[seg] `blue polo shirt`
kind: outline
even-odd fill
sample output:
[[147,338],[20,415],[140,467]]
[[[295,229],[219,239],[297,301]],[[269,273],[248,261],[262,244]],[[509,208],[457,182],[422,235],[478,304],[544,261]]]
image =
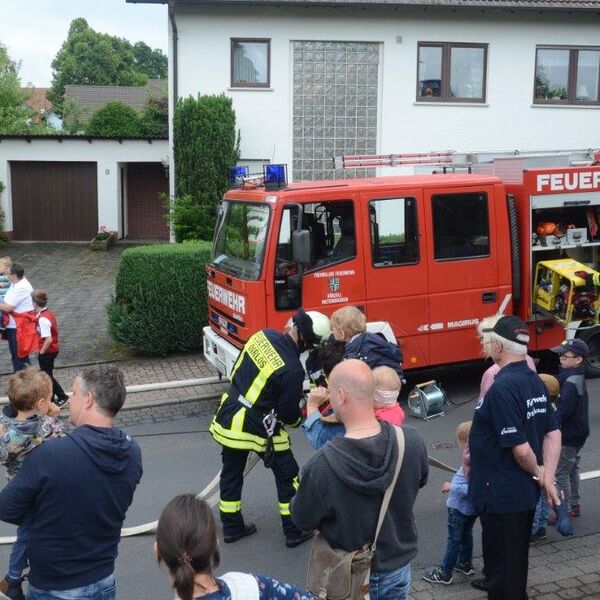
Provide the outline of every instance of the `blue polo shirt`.
[[529,368],[525,360],[508,364],[499,371],[492,386],[476,407],[469,439],[472,467],[469,485],[469,497],[477,511],[495,514],[530,511],[534,510],[539,496],[539,487],[530,474],[520,468],[512,453],[512,447],[528,442],[536,456],[538,464],[543,464],[542,446],[545,434],[558,428],[558,421],[549,401],[547,390],[538,375]]

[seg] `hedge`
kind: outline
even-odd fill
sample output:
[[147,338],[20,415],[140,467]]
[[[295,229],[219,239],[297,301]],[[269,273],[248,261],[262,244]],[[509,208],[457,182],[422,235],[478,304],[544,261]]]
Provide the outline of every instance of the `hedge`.
[[192,350],[202,347],[202,328],[207,322],[206,284],[205,265],[210,260],[211,242],[195,242],[183,244],[165,244],[130,248],[123,252],[116,280],[115,295],[107,306],[109,322],[108,329],[112,339],[130,348],[147,355],[164,355],[169,352]]

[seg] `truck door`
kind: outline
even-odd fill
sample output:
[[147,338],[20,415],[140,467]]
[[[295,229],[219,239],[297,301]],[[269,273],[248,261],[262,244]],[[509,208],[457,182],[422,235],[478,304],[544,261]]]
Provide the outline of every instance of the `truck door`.
[[427,254],[424,237],[419,229],[425,221],[422,190],[404,191],[400,194],[369,194],[364,196],[369,225],[369,236],[365,241],[366,314],[368,321],[388,321],[402,347],[405,368],[423,367],[429,364],[428,299]]
[[271,327],[283,323],[301,306],[307,310],[317,310],[329,314],[348,303],[364,306],[365,289],[363,259],[361,252],[363,239],[360,233],[360,215],[352,199],[341,198],[321,201],[302,202],[302,228],[310,231],[311,247],[311,262],[302,267],[293,262],[291,247],[292,232],[296,229],[298,220],[298,204],[294,203],[283,207],[278,238],[273,277],[272,299],[266,298],[271,307],[274,322],[268,322]]
[[425,200],[427,217],[427,255],[429,291],[429,327],[431,364],[441,364],[475,359],[481,356],[480,344],[475,327],[481,318],[495,314],[502,300],[499,295],[498,252],[495,223],[494,187],[483,185],[478,187],[425,190]]

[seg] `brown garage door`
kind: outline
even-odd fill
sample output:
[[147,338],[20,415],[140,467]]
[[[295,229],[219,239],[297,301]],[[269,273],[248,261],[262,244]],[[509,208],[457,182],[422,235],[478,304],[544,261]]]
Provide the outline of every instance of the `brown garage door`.
[[131,239],[169,239],[169,228],[165,218],[166,209],[160,197],[162,193],[168,193],[168,182],[163,165],[159,163],[127,163],[127,237]]
[[57,240],[72,241],[91,240],[98,229],[97,169],[95,162],[30,162],[12,161],[11,166],[11,178],[13,217],[13,237],[17,240]]

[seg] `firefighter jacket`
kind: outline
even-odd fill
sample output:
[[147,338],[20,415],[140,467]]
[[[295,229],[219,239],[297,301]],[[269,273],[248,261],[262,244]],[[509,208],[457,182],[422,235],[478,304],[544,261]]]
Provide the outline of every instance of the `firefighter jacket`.
[[265,451],[267,444],[267,433],[263,424],[263,418],[274,408],[278,421],[272,438],[274,451],[279,452],[290,449],[290,438],[281,423],[298,426],[301,420],[299,405],[303,390],[304,370],[299,359],[299,349],[290,336],[271,329],[265,329],[251,336],[245,345],[230,374],[231,384],[227,392],[223,394],[218,408],[209,430],[215,441],[226,447],[243,450]]

